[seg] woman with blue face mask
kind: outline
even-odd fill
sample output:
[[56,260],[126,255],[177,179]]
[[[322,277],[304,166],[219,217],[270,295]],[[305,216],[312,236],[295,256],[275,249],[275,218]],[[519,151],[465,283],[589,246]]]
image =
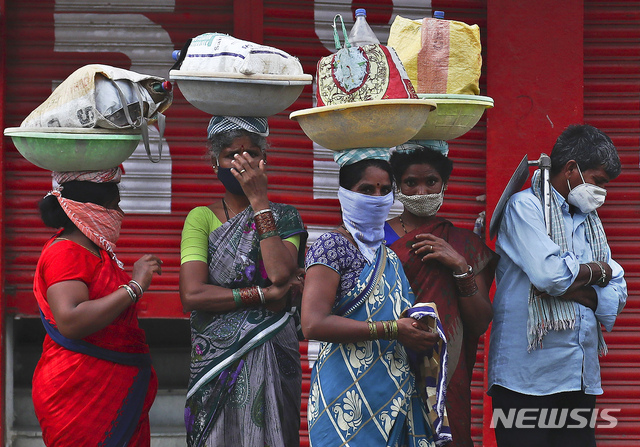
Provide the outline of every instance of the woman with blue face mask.
[[413,305],[413,295],[398,259],[383,243],[385,221],[394,199],[392,174],[388,161],[388,150],[377,151],[358,149],[340,152],[335,158],[341,166],[339,196],[343,222],[338,228],[319,237],[308,251],[306,258],[306,274],[301,313],[303,333],[307,338],[322,341],[319,356],[313,367],[308,408],[309,437],[312,446],[348,445],[353,446],[432,446],[434,430],[429,421],[429,411],[421,398],[423,391],[410,364],[410,357],[416,363],[428,350],[436,351],[440,338],[437,333],[431,332],[423,320],[405,317],[402,313]]
[[301,284],[301,267],[307,235],[297,210],[293,206],[269,202],[267,197],[266,154],[267,118],[213,116],[208,127],[209,156],[214,170],[225,189],[223,197],[209,205],[194,208],[185,219],[181,245],[180,294],[184,309],[191,312],[191,372],[185,412],[188,446],[215,445],[254,446],[258,445],[299,446],[301,368],[292,294]]

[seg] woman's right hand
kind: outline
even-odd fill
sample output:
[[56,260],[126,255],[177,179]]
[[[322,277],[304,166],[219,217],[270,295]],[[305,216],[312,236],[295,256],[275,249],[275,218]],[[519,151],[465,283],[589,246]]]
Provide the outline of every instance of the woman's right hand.
[[146,254],[134,263],[132,275],[132,279],[139,283],[143,290],[143,292],[147,290],[151,284],[153,274],[156,273],[161,276],[162,272],[162,260],[154,255]]
[[430,332],[429,327],[422,321],[411,318],[402,318],[397,320],[398,328],[398,341],[407,348],[419,353],[424,353],[430,350],[440,339],[439,334]]
[[301,293],[304,281],[304,270],[299,268],[297,275],[292,275],[292,276],[287,283],[280,285],[273,284],[263,289],[266,304],[265,305],[266,309],[276,312],[282,310],[285,306],[290,295],[296,293]]

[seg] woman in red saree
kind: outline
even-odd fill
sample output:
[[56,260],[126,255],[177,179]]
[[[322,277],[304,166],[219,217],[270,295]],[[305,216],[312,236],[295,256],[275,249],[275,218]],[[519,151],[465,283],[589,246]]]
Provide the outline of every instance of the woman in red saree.
[[161,260],[153,255],[145,255],[135,263],[131,278],[123,269],[113,250],[118,237],[123,214],[118,205],[120,170],[116,169],[104,172],[76,173],[54,173],[54,179],[60,185],[40,202],[40,212],[44,224],[59,230],[45,245],[38,263],[34,281],[34,291],[41,313],[41,318],[47,332],[43,345],[43,352],[34,373],[32,395],[36,414],[41,426],[46,446],[150,446],[150,434],[148,413],[157,391],[157,379],[152,367],[144,332],[138,326],[136,302],[149,286],[154,273],[161,274]]
[[457,447],[473,447],[470,429],[471,418],[470,387],[479,337],[486,331],[493,315],[491,302],[488,294],[494,275],[497,255],[472,231],[455,227],[451,222],[435,215],[442,203],[447,183],[454,164],[441,152],[415,144],[405,144],[392,154],[390,161],[398,189],[396,197],[404,206],[403,213],[385,223],[385,240],[398,256],[402,263],[418,303],[435,302],[447,337],[448,351],[448,377],[446,405],[453,440],[449,445]]

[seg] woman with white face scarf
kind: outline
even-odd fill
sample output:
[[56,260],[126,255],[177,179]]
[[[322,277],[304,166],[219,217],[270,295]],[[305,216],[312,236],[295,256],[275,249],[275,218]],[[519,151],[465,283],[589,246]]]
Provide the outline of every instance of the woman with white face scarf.
[[310,445],[349,445],[353,447],[383,445],[434,446],[434,432],[426,415],[429,411],[421,399],[422,392],[409,365],[407,352],[422,353],[432,348],[442,354],[439,334],[431,332],[423,320],[405,317],[402,313],[413,305],[413,295],[398,259],[383,243],[385,220],[394,201],[392,173],[388,161],[388,149],[354,149],[336,153],[335,159],[341,165],[339,197],[344,221],[338,228],[319,237],[306,254],[306,276],[301,310],[302,331],[307,338],[322,341],[319,357],[313,368],[308,410]]
[[453,164],[442,152],[416,144],[406,144],[397,148],[390,158],[397,186],[397,198],[405,207],[399,216],[388,221],[385,226],[385,242],[399,256],[416,297],[416,303],[434,302],[437,306],[447,339],[449,357],[448,368],[447,407],[453,440],[456,446],[472,447],[470,428],[470,392],[471,374],[474,364],[479,336],[485,332],[492,318],[492,308],[488,293],[493,278],[497,256],[471,231],[455,227],[448,220],[435,216],[441,206]]

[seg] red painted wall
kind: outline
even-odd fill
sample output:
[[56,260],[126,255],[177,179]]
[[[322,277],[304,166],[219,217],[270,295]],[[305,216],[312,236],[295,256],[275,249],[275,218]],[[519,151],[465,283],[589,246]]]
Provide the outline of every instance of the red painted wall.
[[[4,384],[5,370],[5,314],[6,310],[4,293],[0,293],[0,379],[0,409],[0,441],[4,445],[5,433],[5,388]],[[0,75],[0,116],[0,129],[4,129],[4,113],[5,89],[6,85],[4,76],[5,70],[5,48],[6,44],[5,13],[5,4],[4,0],[0,0]],[[4,258],[4,213],[0,206],[0,284],[3,288],[5,283],[4,273],[5,269],[1,262]],[[4,195],[4,150],[2,137],[0,140],[0,197]]]
[[[513,171],[525,154],[532,160],[537,160],[542,152],[549,154],[557,137],[568,124],[583,122],[583,0],[566,0],[560,4],[552,0],[542,0],[535,2],[524,2],[509,0],[487,0],[487,95],[494,99],[495,107],[487,111],[487,217],[491,215]],[[494,431],[490,428],[491,412],[491,399],[485,396],[483,447],[495,446]],[[485,344],[489,343],[489,333],[486,333]]]
[[561,8],[554,0],[541,0],[537,2],[523,2],[508,0],[487,0],[487,94],[495,100],[495,107],[487,111],[487,212],[491,215],[503,189],[524,154],[528,154],[530,160],[536,160],[541,152],[549,153],[557,137],[568,124],[583,122],[583,0],[563,0]]

